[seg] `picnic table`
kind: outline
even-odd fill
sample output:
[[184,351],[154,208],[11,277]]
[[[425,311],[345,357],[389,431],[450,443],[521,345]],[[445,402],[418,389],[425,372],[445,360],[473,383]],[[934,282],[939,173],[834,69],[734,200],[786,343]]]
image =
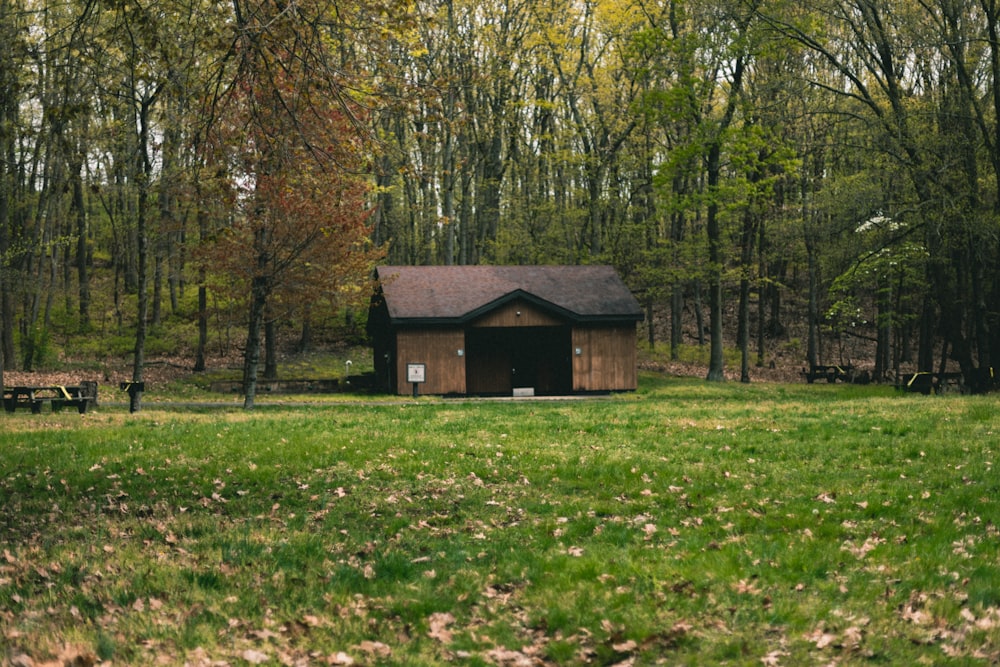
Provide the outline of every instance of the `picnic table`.
[[3,391],[3,399],[4,409],[8,412],[13,412],[19,407],[30,409],[33,414],[41,414],[43,406],[47,404],[52,412],[57,412],[67,405],[76,407],[80,414],[85,414],[90,407],[97,405],[97,382],[85,381],[75,386],[50,385],[42,386],[19,386],[5,387]]
[[963,373],[957,372],[938,373],[928,372],[916,372],[902,377],[896,388],[905,392],[920,393],[926,395],[932,393],[939,394],[949,390],[956,390],[965,394],[965,386]]
[[846,382],[851,382],[855,380],[855,369],[851,364],[839,365],[823,365],[815,364],[807,371],[803,369],[801,373],[805,376],[807,383],[812,384],[818,379],[824,379],[830,383],[834,383],[839,380]]

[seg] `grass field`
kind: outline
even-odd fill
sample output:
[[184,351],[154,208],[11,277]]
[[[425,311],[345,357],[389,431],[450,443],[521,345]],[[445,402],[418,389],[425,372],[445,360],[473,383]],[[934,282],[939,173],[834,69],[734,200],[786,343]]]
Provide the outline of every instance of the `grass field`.
[[817,385],[745,385],[645,376],[638,393],[568,401],[458,401],[427,398],[370,404],[259,405],[252,414],[233,409],[103,408],[94,413],[0,415],[0,631],[6,664],[162,664],[611,665],[996,664],[1000,658],[1000,480],[995,464],[1000,436],[1000,397],[902,395],[883,388]]

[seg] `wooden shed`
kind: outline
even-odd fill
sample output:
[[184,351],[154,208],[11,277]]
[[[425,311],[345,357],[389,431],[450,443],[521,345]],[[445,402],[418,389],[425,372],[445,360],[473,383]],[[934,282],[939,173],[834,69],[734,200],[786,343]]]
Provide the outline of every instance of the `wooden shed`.
[[373,344],[376,376],[382,388],[397,394],[418,393],[449,395],[548,395],[635,390],[637,382],[636,324],[644,318],[640,306],[613,268],[606,266],[384,266],[377,269],[378,287],[370,308],[368,330]]

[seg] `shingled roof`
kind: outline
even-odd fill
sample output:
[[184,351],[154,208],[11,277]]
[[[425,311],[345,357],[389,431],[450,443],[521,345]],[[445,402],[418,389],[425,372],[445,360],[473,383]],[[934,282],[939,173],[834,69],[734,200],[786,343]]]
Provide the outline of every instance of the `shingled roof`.
[[574,321],[601,321],[642,320],[643,314],[637,301],[612,267],[608,266],[381,266],[377,272],[390,320],[396,323],[464,323],[514,299],[522,298],[556,314]]

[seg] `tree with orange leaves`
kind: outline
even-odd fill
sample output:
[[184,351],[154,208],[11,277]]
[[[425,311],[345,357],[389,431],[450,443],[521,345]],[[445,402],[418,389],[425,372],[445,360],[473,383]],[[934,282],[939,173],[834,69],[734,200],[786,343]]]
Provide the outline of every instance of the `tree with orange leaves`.
[[222,271],[249,292],[247,341],[244,356],[244,408],[253,408],[261,354],[263,326],[270,302],[277,295],[294,291],[304,297],[365,279],[379,254],[369,241],[366,168],[369,161],[364,109],[345,69],[335,65],[329,36],[319,30],[325,10],[323,2],[286,3],[264,0],[252,5],[236,0],[238,66],[234,85],[218,105],[211,145],[214,159],[226,163],[235,202],[233,220],[215,238],[211,254],[212,271]]

